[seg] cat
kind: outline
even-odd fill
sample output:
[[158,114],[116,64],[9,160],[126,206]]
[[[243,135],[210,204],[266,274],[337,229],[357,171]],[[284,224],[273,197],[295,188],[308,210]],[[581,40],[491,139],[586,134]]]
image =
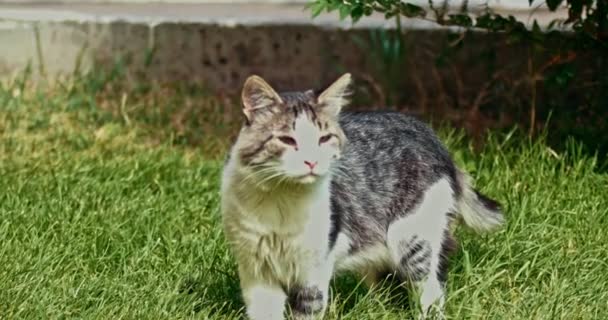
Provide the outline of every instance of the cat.
[[290,315],[297,319],[321,318],[327,308],[329,284],[333,274],[342,271],[355,271],[373,288],[387,271],[418,289],[423,318],[431,309],[441,311],[444,303],[448,256],[456,247],[450,227],[459,217],[468,226],[478,231],[492,230],[500,226],[504,220],[499,203],[474,190],[468,175],[457,168],[446,149],[430,128],[418,120],[398,112],[341,112],[349,102],[352,78],[347,72],[321,93],[311,91],[278,93],[261,77],[253,75],[245,81],[241,95],[245,122],[227,158],[222,175],[221,206],[225,236],[237,263],[239,279],[248,317],[253,320],[275,320]]

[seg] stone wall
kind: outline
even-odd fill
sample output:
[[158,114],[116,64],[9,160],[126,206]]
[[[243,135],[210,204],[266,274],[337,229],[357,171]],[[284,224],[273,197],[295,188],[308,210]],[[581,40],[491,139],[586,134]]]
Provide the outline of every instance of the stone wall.
[[[552,121],[570,124],[578,130],[591,120],[598,119],[598,110],[587,108],[591,101],[601,100],[603,90],[597,82],[602,56],[592,52],[576,52],[573,70],[577,82],[567,87],[544,88],[544,70],[559,71],[560,59],[567,59],[571,53],[561,50],[560,45],[568,34],[558,35],[551,47],[540,53],[524,42],[513,42],[501,35],[437,27],[428,21],[404,20],[405,63],[382,70],[383,59],[375,57],[373,46],[369,42],[372,29],[386,30],[390,26],[382,16],[364,20],[355,28],[331,15],[314,20],[299,6],[238,5],[239,12],[232,11],[236,7],[222,5],[188,6],[143,5],[111,6],[105,5],[58,5],[21,7],[12,5],[0,5],[0,77],[12,77],[30,64],[34,75],[54,79],[57,75],[114,68],[118,63],[131,80],[153,81],[164,83],[192,83],[219,93],[237,94],[247,75],[260,74],[279,90],[318,88],[328,84],[344,71],[353,73],[357,81],[357,100],[361,107],[393,107],[450,122],[478,133],[488,127],[511,127],[515,124],[527,125],[544,121],[553,107]],[[541,27],[554,16],[545,16]]]
[[[117,21],[108,23],[84,22],[41,22],[37,23],[5,22],[5,28],[0,28],[0,37],[3,43],[0,58],[0,73],[7,75],[21,70],[29,61],[34,69],[49,74],[69,74],[76,70],[87,70],[93,65],[109,68],[121,59],[130,76],[164,82],[186,81],[200,83],[211,89],[232,92],[238,89],[248,75],[256,73],[266,78],[280,89],[315,88],[325,85],[340,73],[348,71],[372,81],[381,81],[371,71],[375,62],[370,53],[356,44],[354,38],[366,39],[370,31],[362,29],[331,29],[310,25],[258,26],[227,26],[193,23],[163,23],[155,25]],[[447,103],[445,95],[466,96],[479,91],[495,70],[492,66],[502,66],[510,70],[509,74],[521,73],[527,68],[528,50],[520,45],[510,45],[493,35],[474,33],[467,35],[468,44],[458,51],[453,49],[449,60],[442,65],[436,63],[449,44],[449,30],[409,30],[405,36],[408,60],[402,74],[404,79],[403,88],[416,93],[416,101],[426,101],[430,104]],[[482,58],[489,54],[494,56],[491,60]],[[450,101],[452,105],[462,102]]]

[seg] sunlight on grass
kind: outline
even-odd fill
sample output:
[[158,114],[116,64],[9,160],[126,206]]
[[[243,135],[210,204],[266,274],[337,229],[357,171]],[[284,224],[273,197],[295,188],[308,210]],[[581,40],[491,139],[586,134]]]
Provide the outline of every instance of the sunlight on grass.
[[[155,90],[113,88],[75,80],[41,89],[31,89],[24,79],[0,85],[0,280],[0,316],[10,318],[164,318],[237,319],[243,314],[234,262],[226,248],[219,223],[218,188],[221,159],[240,123],[239,112],[227,101],[173,89]],[[504,203],[508,226],[496,234],[478,235],[459,227],[460,250],[452,259],[447,307],[449,319],[602,319],[608,317],[608,234],[608,175],[599,171],[596,159],[583,154],[574,142],[564,153],[552,150],[540,139],[531,141],[517,133],[489,135],[484,147],[476,153],[466,138],[457,131],[440,130],[458,163],[472,173],[480,190]],[[403,291],[387,287],[373,294],[347,274],[334,280],[332,304],[328,311],[329,319],[402,319],[409,314],[410,302]],[[189,112],[180,109],[189,102]]]

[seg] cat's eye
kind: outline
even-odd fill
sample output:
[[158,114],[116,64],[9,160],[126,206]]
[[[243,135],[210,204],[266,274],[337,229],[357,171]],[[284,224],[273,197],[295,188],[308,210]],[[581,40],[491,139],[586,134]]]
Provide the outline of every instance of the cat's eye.
[[291,137],[287,136],[281,136],[277,138],[284,143],[291,146],[297,146],[297,144],[296,140]]
[[333,134],[327,134],[329,135],[322,136],[319,140],[319,144],[322,144],[327,142],[331,139],[332,135]]

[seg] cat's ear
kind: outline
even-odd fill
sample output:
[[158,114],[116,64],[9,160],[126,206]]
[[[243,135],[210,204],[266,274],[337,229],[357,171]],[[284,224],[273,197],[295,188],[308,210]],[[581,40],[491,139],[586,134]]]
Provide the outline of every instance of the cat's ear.
[[325,110],[329,112],[334,115],[337,115],[343,107],[349,103],[348,99],[350,95],[350,87],[352,83],[352,77],[350,73],[346,73],[339,78],[319,95],[317,99],[317,103]]
[[251,120],[251,117],[254,110],[270,107],[278,104],[282,104],[283,102],[277,92],[262,78],[256,75],[249,76],[244,84],[241,95],[243,106],[243,111],[248,119]]

